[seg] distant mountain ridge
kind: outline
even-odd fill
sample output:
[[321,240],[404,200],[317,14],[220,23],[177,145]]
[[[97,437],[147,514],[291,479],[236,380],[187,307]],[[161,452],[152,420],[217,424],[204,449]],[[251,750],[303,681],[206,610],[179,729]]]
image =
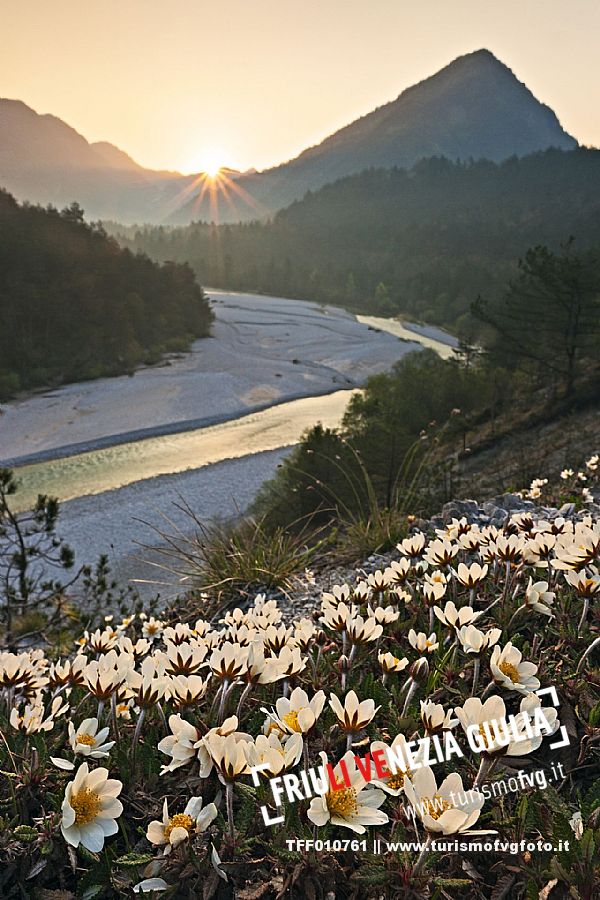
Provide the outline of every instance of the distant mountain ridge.
[[368,168],[410,167],[423,157],[442,156],[455,160],[484,158],[497,161],[554,147],[565,150],[576,148],[578,142],[563,130],[553,110],[538,101],[514,73],[488,50],[480,50],[458,58],[432,76],[400,93],[399,97],[356,120],[292,160],[266,171],[225,174],[235,179],[238,190],[225,193],[202,191],[197,176],[144,169],[120,149],[106,142],[91,143],[59,119],[50,115],[39,115],[19,101],[0,100],[0,183],[20,198],[61,205],[77,200],[91,218],[172,223],[215,218],[222,222],[266,217],[311,190]]
[[76,201],[84,208],[89,219],[116,218],[125,221],[160,221],[179,207],[188,190],[193,189],[197,176],[145,169],[123,151],[108,142],[90,143],[74,129],[53,115],[40,115],[20,100],[0,99],[0,186],[8,190],[19,199],[62,207]]
[[[565,132],[554,112],[536,99],[529,89],[515,77],[512,71],[488,50],[480,50],[458,58],[432,76],[405,90],[397,98],[348,125],[292,160],[272,169],[239,179],[238,185],[266,210],[275,211],[302,197],[306,192],[368,168],[410,167],[423,158],[443,156],[453,161],[483,158],[498,162],[513,156],[523,156],[552,147],[565,150],[574,149],[579,143]],[[206,218],[207,204],[198,205],[192,201],[174,217],[178,221],[189,221],[191,211],[197,219]],[[241,218],[256,217],[256,207],[247,208],[238,202]]]

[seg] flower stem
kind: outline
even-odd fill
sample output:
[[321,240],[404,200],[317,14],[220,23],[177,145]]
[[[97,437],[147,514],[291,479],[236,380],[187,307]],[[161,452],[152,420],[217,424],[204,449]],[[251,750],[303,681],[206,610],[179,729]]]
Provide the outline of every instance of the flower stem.
[[111,695],[111,716],[114,738],[118,745],[120,740],[120,736],[118,727],[117,712],[117,701],[116,692]]
[[132,742],[131,753],[131,770],[132,778],[136,777],[135,776],[137,749],[142,726],[145,718],[146,709],[144,706],[140,711],[136,725]]
[[412,875],[417,875],[422,867],[424,863],[426,856],[432,841],[432,836],[428,835],[414,867],[413,866]]
[[241,721],[241,711],[244,703],[250,692],[252,688],[252,684],[250,681],[245,687],[240,697],[236,712],[236,715],[238,719],[238,722]]
[[235,845],[235,832],[234,827],[233,804],[233,781],[227,781],[225,786],[227,815],[229,835],[232,845]]
[[218,714],[218,724],[221,725],[223,721],[225,709],[225,703],[227,696],[229,684],[227,679],[224,679],[221,686],[221,691],[219,707]]
[[582,614],[578,624],[578,637],[580,634],[588,614],[590,602],[590,598],[586,596],[584,599]]
[[479,677],[480,671],[480,658],[478,654],[474,659],[473,680],[472,687],[471,696],[475,696],[476,691],[478,684]]
[[483,755],[481,759],[478,771],[472,786],[472,789],[477,789],[481,782],[490,775],[496,766],[498,761],[498,757],[493,758]]
[[580,659],[575,674],[579,674],[582,666],[585,660],[594,648],[600,644],[600,636],[592,642],[583,654]]

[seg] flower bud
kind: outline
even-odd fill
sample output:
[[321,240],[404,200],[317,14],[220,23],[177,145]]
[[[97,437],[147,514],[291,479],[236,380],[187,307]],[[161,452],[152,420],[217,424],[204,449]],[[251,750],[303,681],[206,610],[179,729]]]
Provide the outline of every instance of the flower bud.
[[424,682],[427,678],[429,674],[429,663],[425,657],[422,657],[413,662],[409,669],[409,673],[412,679],[417,682]]

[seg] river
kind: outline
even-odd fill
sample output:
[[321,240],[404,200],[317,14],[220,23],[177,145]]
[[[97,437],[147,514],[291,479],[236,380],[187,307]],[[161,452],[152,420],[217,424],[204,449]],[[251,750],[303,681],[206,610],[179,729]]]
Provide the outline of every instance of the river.
[[308,302],[214,291],[210,293],[216,316],[213,337],[195,342],[191,352],[135,374],[72,385],[40,393],[4,407],[0,419],[0,458],[13,467],[21,485],[13,503],[18,512],[30,508],[39,493],[55,496],[61,501],[61,533],[72,544],[80,562],[93,562],[101,552],[108,552],[116,572],[148,577],[147,567],[135,562],[138,540],[156,543],[156,530],[168,519],[172,527],[185,529],[190,523],[175,506],[183,496],[203,520],[234,515],[244,509],[309,427],[319,422],[330,428],[339,424],[350,397],[370,375],[388,370],[399,358],[425,344],[447,357],[452,339],[416,333],[395,320],[353,316],[345,311]]
[[295,445],[304,431],[319,421],[326,427],[334,427],[339,424],[353,391],[343,390],[327,395],[297,399],[209,427],[118,444],[109,447],[22,466],[15,469],[21,484],[14,505],[17,512],[31,508],[39,493],[55,496],[64,501],[114,490],[136,482],[197,469],[220,462]]

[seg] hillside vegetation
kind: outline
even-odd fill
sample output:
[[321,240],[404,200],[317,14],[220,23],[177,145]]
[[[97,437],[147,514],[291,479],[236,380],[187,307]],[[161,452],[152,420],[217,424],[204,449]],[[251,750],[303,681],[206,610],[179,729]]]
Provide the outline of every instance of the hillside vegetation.
[[334,183],[279,212],[271,222],[218,226],[200,223],[180,228],[115,229],[124,245],[145,251],[156,260],[188,261],[203,284],[338,303],[363,313],[404,314],[469,333],[473,326],[469,308],[479,293],[498,298],[529,247],[543,243],[556,250],[573,235],[577,250],[600,246],[600,150],[579,149],[568,152],[552,150],[499,164],[483,161],[458,164],[438,157],[422,161],[412,169],[370,170]]
[[[322,523],[334,520],[365,536],[364,550],[373,549],[373,523],[385,524],[375,539],[385,545],[393,538],[395,520],[400,520],[407,510],[427,512],[455,495],[458,480],[468,492],[480,477],[496,491],[515,486],[514,478],[529,479],[536,473],[531,468],[552,457],[554,471],[583,450],[562,442],[562,463],[534,430],[584,409],[598,409],[600,342],[600,254],[591,250],[577,255],[569,244],[556,254],[541,246],[530,249],[519,265],[518,273],[497,301],[473,305],[473,314],[482,318],[489,331],[483,348],[463,343],[453,359],[443,360],[430,350],[407,355],[389,372],[370,378],[363,392],[352,398],[340,430],[313,428],[278,470],[276,478],[263,488],[257,509],[279,528],[307,519]],[[480,466],[472,465],[465,480],[460,471],[475,449],[480,454],[504,440],[501,462],[482,456]],[[600,435],[597,420],[592,425],[592,451]],[[506,452],[516,434],[516,444]]]
[[19,389],[128,372],[140,364],[155,361],[164,352],[185,349],[193,339],[207,335],[213,317],[207,300],[188,265],[169,263],[160,266],[146,256],[123,249],[98,225],[85,224],[82,211],[76,204],[62,211],[18,204],[10,194],[0,190],[0,304],[3,326],[0,332],[0,397],[7,397]]

